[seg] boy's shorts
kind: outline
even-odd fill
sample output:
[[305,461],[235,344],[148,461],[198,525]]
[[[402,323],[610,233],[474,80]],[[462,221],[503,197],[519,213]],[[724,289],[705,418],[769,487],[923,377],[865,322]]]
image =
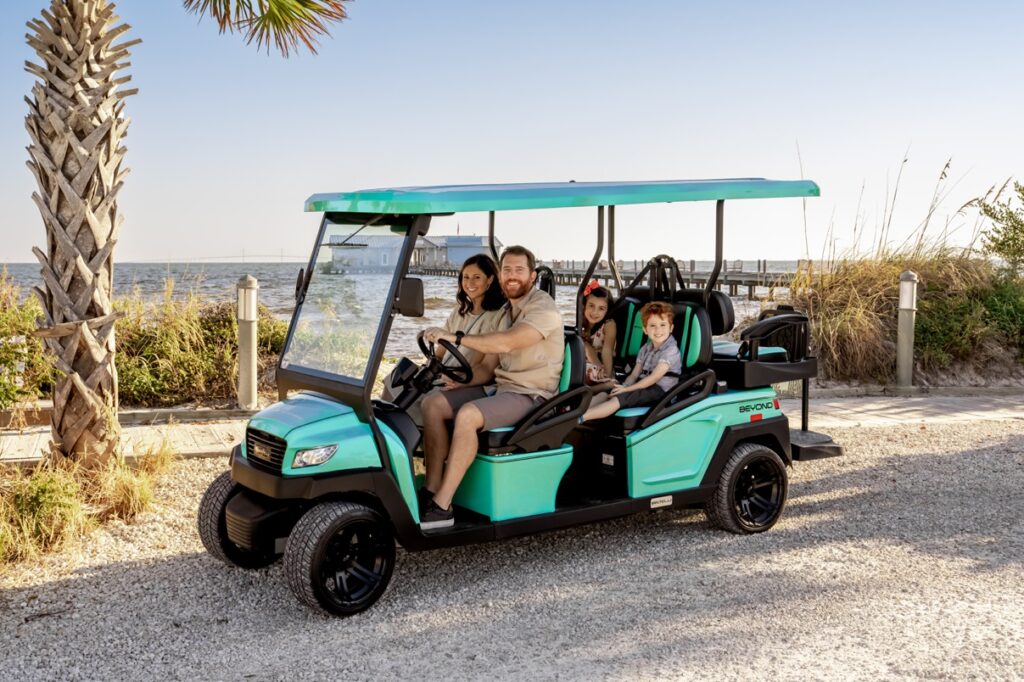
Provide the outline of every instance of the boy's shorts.
[[611,396],[619,401],[620,408],[647,406],[653,406],[666,394],[665,390],[655,385],[636,391],[632,391]]
[[484,418],[483,431],[500,427],[514,425],[520,421],[542,401],[538,397],[522,394],[501,392],[488,396],[483,387],[467,387],[441,392],[451,406],[454,413],[457,413],[462,406],[471,403],[480,411]]

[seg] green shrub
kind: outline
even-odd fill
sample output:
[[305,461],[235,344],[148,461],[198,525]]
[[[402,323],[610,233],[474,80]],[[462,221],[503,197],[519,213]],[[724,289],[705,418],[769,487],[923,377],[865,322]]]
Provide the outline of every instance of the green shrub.
[[1020,207],[1015,209],[1009,200],[1002,202],[998,200],[1002,189],[991,203],[983,199],[978,201],[982,214],[992,221],[992,225],[983,233],[986,251],[1004,260],[1012,276],[1019,276],[1024,268],[1024,185],[1014,182],[1014,192]]
[[1020,357],[1024,358],[1024,280],[1009,278],[999,280],[983,299],[982,303],[985,308],[991,324],[1002,335],[1007,344],[1016,348]]
[[971,360],[979,346],[994,335],[988,321],[988,315],[977,291],[948,294],[937,292],[922,297],[919,303],[915,329],[915,354],[924,369],[940,369],[948,367],[954,360]]
[[41,341],[32,334],[36,328],[36,319],[41,316],[41,309],[37,300],[30,296],[23,298],[21,290],[14,284],[5,267],[0,273],[0,409],[7,409],[19,402],[36,399],[45,394],[54,381],[55,371],[43,348]]

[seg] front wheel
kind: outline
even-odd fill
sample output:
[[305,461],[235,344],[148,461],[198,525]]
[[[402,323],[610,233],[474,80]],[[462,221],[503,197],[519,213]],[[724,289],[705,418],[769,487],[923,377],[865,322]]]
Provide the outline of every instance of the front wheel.
[[203,545],[210,554],[227,564],[252,569],[265,567],[275,562],[279,556],[270,551],[253,551],[240,547],[231,541],[228,536],[226,518],[226,505],[242,489],[231,478],[230,471],[226,471],[213,481],[201,500],[198,513],[198,529]]
[[786,467],[779,455],[768,447],[752,443],[746,443],[738,446],[733,450],[721,474],[713,498],[706,504],[706,512],[709,518],[716,526],[733,533],[744,534],[763,532],[771,528],[781,516],[788,491],[788,481]]
[[289,586],[296,597],[306,605],[333,615],[348,616],[366,610],[380,598],[389,583],[395,563],[395,544],[392,532],[386,520],[374,510],[361,504],[346,502],[329,502],[315,506],[300,519],[288,539],[285,552],[284,567]]

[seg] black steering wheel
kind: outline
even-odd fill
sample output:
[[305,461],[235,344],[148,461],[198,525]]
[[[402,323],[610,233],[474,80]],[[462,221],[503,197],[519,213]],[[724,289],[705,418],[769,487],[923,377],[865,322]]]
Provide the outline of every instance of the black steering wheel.
[[420,349],[437,371],[458,383],[467,384],[472,380],[473,374],[471,366],[455,345],[444,339],[439,339],[438,344],[459,363],[458,366],[449,366],[444,364],[435,354],[434,344],[427,342],[424,338],[422,330],[417,336],[417,341]]

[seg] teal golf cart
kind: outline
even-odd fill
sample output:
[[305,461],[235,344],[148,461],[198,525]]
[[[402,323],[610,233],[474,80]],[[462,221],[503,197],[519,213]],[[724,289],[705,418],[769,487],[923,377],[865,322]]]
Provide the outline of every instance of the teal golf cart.
[[[451,186],[384,189],[310,196],[305,210],[323,214],[312,255],[296,281],[296,305],[277,371],[280,401],[251,418],[244,441],[231,451],[230,469],[214,481],[201,502],[197,523],[206,550],[226,563],[245,568],[265,567],[283,556],[286,579],[300,602],[334,615],[350,615],[369,608],[386,590],[395,564],[396,541],[410,552],[490,541],[660,509],[703,508],[714,525],[739,534],[765,532],[780,519],[788,493],[787,471],[794,461],[842,454],[830,437],[807,430],[807,387],[818,366],[808,347],[808,318],[787,307],[765,312],[734,341],[714,338],[731,332],[736,322],[731,299],[715,288],[723,261],[724,201],[819,196],[813,181],[728,180]],[[418,521],[416,458],[421,457],[422,432],[406,410],[443,375],[468,383],[473,371],[454,345],[440,342],[457,363],[442,364],[420,335],[421,362],[403,359],[388,378],[398,398],[390,403],[374,395],[388,337],[409,333],[395,318],[424,315],[424,281],[409,276],[410,267],[424,256],[432,218],[460,212],[489,212],[489,241],[494,252],[496,211],[595,207],[598,245],[578,291],[576,323],[568,324],[560,391],[513,426],[480,433],[478,454],[456,494],[454,527],[423,532]],[[617,324],[615,370],[626,373],[645,339],[639,311],[648,300],[670,303],[684,368],[676,386],[655,406],[625,409],[602,421],[579,423],[594,394],[584,383],[585,355],[579,332],[583,289],[605,254],[618,295],[610,314]],[[615,262],[615,206],[684,201],[715,201],[716,265],[700,287],[692,287],[669,255],[654,255],[629,282],[623,281]],[[791,429],[772,384],[803,381],[802,429]],[[554,296],[554,279],[548,269],[537,280]]]

